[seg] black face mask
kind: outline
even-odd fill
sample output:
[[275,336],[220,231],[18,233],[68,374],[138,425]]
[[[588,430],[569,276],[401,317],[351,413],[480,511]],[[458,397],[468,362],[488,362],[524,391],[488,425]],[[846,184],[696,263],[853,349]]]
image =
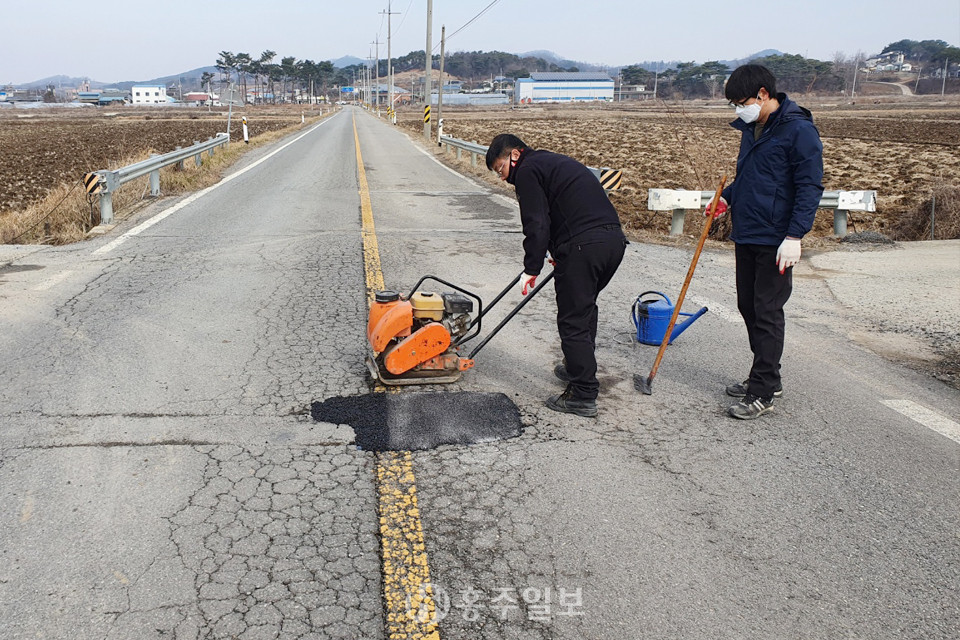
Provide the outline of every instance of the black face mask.
[[515,161],[511,159],[509,167],[508,175],[505,181],[511,185],[515,183],[516,169],[523,157],[523,155],[526,151],[526,149],[521,149],[520,152],[519,158]]

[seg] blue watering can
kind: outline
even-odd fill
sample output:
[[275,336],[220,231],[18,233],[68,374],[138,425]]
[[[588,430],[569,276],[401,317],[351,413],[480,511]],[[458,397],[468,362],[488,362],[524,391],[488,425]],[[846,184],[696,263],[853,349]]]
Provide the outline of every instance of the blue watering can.
[[[666,295],[660,292],[652,291],[645,291],[638,296],[631,310],[631,314],[637,333],[637,340],[644,344],[657,346],[661,344],[674,312],[674,306]],[[696,320],[707,311],[708,307],[703,307],[694,313],[680,312],[680,316],[687,317],[683,322],[677,321],[670,335],[669,344]],[[652,293],[660,298],[642,299]]]

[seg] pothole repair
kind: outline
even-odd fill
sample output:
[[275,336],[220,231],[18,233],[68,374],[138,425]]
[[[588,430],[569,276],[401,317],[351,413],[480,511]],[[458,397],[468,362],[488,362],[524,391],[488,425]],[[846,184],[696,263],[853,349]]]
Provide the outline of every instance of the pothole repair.
[[357,446],[366,451],[406,451],[432,449],[445,444],[473,444],[502,440],[520,435],[522,428],[518,407],[504,394],[472,392],[408,392],[395,394],[374,393],[357,396],[335,397],[311,404],[311,415],[315,421],[349,425],[355,430]]

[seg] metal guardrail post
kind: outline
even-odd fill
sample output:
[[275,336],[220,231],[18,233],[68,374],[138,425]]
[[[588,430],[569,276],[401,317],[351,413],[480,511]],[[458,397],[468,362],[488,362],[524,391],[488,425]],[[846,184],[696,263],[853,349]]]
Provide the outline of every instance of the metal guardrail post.
[[[160,194],[160,176],[159,169],[150,172],[149,176],[150,186],[150,195],[157,198]],[[150,158],[158,158],[160,154],[152,154]]]
[[[194,157],[195,167],[199,168],[202,164],[202,151],[198,151]],[[194,146],[197,146],[201,143],[198,141],[194,141]]]
[[674,209],[672,212],[671,226],[670,235],[681,235],[683,232],[686,210],[684,209]]
[[104,171],[98,172],[101,176],[104,185],[101,191],[100,198],[100,224],[111,224],[114,216],[112,198],[112,194],[119,186],[119,180],[115,172]]
[[834,235],[840,237],[844,237],[847,233],[848,211],[839,209],[835,209],[834,212]]

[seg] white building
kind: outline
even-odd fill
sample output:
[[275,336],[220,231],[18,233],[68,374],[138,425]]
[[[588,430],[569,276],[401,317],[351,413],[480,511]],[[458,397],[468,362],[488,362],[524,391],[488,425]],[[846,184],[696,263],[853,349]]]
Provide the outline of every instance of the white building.
[[537,72],[531,74],[530,78],[519,78],[515,86],[516,101],[520,103],[539,102],[607,101],[614,100],[614,81],[607,73],[587,72]]
[[131,100],[133,105],[148,104],[166,104],[170,101],[167,95],[165,86],[155,85],[136,85],[131,88]]

